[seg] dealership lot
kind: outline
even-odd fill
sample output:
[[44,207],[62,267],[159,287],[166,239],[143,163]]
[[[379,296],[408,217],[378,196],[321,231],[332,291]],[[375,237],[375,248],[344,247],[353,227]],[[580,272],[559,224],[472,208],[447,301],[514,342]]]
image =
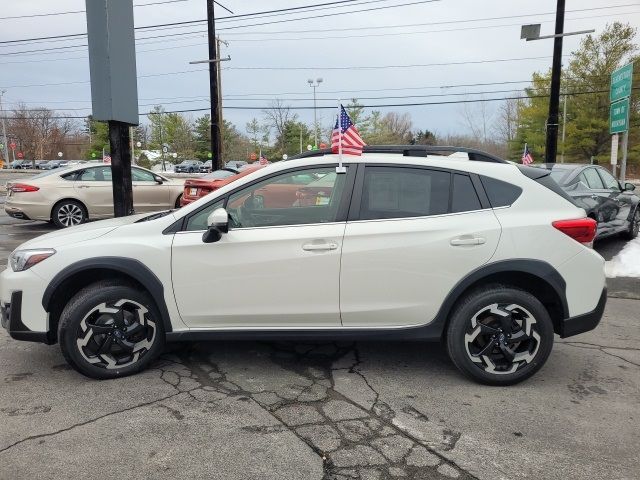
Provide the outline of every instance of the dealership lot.
[[[57,347],[12,341],[4,331],[0,332],[0,466],[0,478],[78,478],[99,469],[105,478],[128,476],[151,478],[174,476],[224,478],[575,478],[634,478],[640,466],[634,447],[640,443],[636,426],[640,415],[639,307],[637,279],[619,278],[609,282],[611,295],[602,324],[593,332],[558,341],[547,364],[535,377],[520,385],[504,388],[478,386],[461,377],[439,346],[426,344],[368,343],[322,344],[248,342],[215,342],[172,346],[149,370],[137,376],[106,382],[89,380],[69,368]],[[0,259],[4,267],[9,251],[28,239],[52,230],[47,223],[12,220],[2,213],[0,217]],[[621,249],[624,243],[612,240],[596,247],[609,259]]]

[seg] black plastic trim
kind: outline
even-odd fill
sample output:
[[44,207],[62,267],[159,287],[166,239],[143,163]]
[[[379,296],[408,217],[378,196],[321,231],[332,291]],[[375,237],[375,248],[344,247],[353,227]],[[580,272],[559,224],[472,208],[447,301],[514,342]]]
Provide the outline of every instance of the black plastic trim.
[[266,331],[210,330],[194,330],[175,332],[167,335],[167,341],[245,340],[344,340],[425,341],[438,341],[442,339],[447,320],[453,307],[465,290],[475,283],[492,274],[503,272],[522,272],[531,274],[548,283],[556,292],[561,300],[564,319],[569,314],[566,298],[566,283],[559,273],[547,262],[529,259],[516,259],[496,262],[479,268],[472,272],[463,279],[449,292],[435,318],[427,324],[413,327],[378,329],[350,329],[343,327],[327,330],[270,330]]
[[[447,156],[447,154],[458,152],[468,153],[469,160],[496,163],[508,163],[507,161],[491,154],[477,149],[463,147],[449,146],[413,145],[370,145],[363,148],[363,153],[383,153],[398,154],[409,157],[425,157],[428,155],[438,155]],[[316,157],[333,154],[331,148],[326,148],[302,153],[289,158],[288,160],[303,158]]]
[[588,313],[564,319],[560,325],[560,333],[561,338],[565,338],[583,333],[595,329],[600,322],[602,318],[606,304],[607,298],[607,288],[605,287],[602,292],[598,303],[595,309]]
[[51,280],[44,293],[42,300],[42,304],[46,312],[49,312],[51,307],[54,293],[61,284],[66,280],[83,271],[94,269],[104,269],[113,270],[127,275],[133,278],[141,284],[149,291],[155,302],[161,315],[164,327],[166,332],[172,332],[172,325],[164,297],[164,286],[157,276],[141,262],[135,259],[123,257],[95,257],[79,261],[70,265],[61,271]]
[[54,343],[49,332],[35,332],[30,330],[22,321],[22,291],[14,291],[11,295],[11,299],[7,330],[10,336],[17,340],[36,342],[48,344]]

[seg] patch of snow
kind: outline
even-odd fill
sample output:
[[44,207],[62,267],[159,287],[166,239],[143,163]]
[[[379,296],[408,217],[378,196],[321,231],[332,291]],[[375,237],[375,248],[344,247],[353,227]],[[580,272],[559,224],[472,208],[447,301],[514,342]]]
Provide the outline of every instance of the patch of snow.
[[605,263],[605,270],[606,276],[611,278],[616,277],[640,277],[640,237],[628,242],[622,250],[614,257],[609,261]]

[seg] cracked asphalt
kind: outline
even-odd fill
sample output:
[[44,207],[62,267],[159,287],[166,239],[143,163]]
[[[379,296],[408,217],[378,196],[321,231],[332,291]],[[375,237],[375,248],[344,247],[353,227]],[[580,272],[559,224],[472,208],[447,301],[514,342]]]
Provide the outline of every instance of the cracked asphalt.
[[[610,297],[602,324],[594,331],[564,340],[558,339],[547,365],[526,383],[506,388],[479,386],[461,377],[439,345],[415,343],[345,343],[211,342],[171,345],[150,369],[136,376],[101,382],[83,377],[66,365],[58,347],[14,341],[0,330],[0,479],[100,478],[329,479],[515,479],[544,478],[637,479],[640,464],[636,451],[640,445],[640,301]],[[9,252],[26,239],[50,230],[46,223],[13,221],[0,213],[0,259],[3,269]]]

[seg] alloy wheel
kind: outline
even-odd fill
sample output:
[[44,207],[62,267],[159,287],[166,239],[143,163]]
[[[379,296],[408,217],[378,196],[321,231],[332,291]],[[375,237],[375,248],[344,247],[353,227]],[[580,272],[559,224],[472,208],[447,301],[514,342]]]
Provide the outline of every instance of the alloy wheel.
[[535,358],[541,343],[541,337],[537,330],[537,321],[529,311],[517,304],[501,304],[495,303],[480,310],[472,317],[465,335],[465,348],[470,359],[479,368],[490,374],[511,374],[528,364]]
[[57,216],[60,223],[66,227],[78,225],[83,221],[84,214],[80,206],[72,203],[63,205],[58,209]]
[[156,324],[148,316],[148,309],[139,303],[128,299],[122,299],[113,303],[103,303],[98,305],[85,315],[78,328],[76,344],[79,351],[86,361],[96,366],[108,369],[117,369],[126,367],[139,361],[152,347],[156,338],[157,331]]
[[640,209],[639,211],[637,206],[632,222],[633,222],[632,227],[632,234],[634,237],[637,236],[640,230]]

